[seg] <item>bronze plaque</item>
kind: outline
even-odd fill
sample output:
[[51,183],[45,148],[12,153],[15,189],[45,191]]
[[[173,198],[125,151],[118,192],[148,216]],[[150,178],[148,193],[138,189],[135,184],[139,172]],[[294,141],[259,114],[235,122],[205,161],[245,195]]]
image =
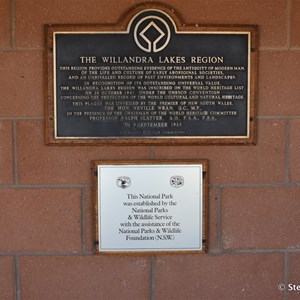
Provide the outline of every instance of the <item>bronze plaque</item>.
[[127,13],[120,23],[112,25],[46,25],[47,88],[47,105],[46,128],[47,143],[52,144],[204,144],[255,144],[255,111],[257,52],[257,26],[249,26],[185,25],[172,10],[164,6],[144,4]]

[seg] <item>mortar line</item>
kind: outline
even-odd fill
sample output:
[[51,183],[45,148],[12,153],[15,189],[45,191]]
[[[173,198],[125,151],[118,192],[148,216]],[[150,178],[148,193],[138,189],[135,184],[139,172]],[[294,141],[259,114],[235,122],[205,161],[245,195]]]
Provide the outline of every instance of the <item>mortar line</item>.
[[298,46],[291,46],[291,48],[288,48],[287,46],[285,47],[261,47],[257,49],[260,51],[265,51],[278,52],[276,51],[281,52],[289,52],[290,50],[295,51],[299,51],[300,49],[300,47]]
[[219,252],[222,248],[222,219],[221,214],[222,216],[221,209],[221,200],[222,188],[220,187],[218,188],[217,199],[217,249],[219,249]]
[[45,49],[43,48],[26,47],[17,47],[15,46],[14,48],[8,47],[0,47],[0,51],[5,52],[22,52],[35,51],[44,52]]
[[[289,256],[288,252],[285,252],[284,257],[284,269],[283,280],[286,287],[288,287],[289,279]],[[287,288],[286,288],[283,294],[282,300],[286,300],[288,296],[287,292]]]
[[296,249],[280,248],[276,249],[268,248],[264,249],[223,249],[222,254],[261,254],[280,253],[300,253],[300,248]]
[[32,257],[38,257],[51,256],[58,257],[63,256],[61,257],[68,256],[73,256],[77,257],[84,256],[89,256],[94,255],[94,252],[92,251],[74,251],[70,250],[69,252],[65,251],[61,252],[57,251],[51,252],[47,251],[43,252],[36,251],[38,252],[12,252],[14,251],[8,252],[0,252],[0,257],[22,256],[25,257],[25,256]]
[[73,188],[75,189],[88,188],[93,186],[87,185],[83,185],[77,184],[79,185],[74,184],[70,184],[60,185],[56,184],[50,185],[42,184],[36,185],[38,184],[32,184],[24,185],[20,184],[16,185],[15,184],[11,185],[0,185],[0,188],[5,189],[69,189]]
[[263,51],[278,52],[276,51],[281,52],[298,51],[300,50],[300,47],[298,46],[292,46],[291,44],[290,48],[286,47],[261,47],[257,50],[262,51]]
[[287,46],[283,46],[281,47],[259,47],[258,50],[261,51],[287,51],[289,50]]
[[16,48],[16,5],[15,0],[11,0],[10,3],[10,41],[11,47],[14,51]]
[[[0,47],[0,52],[14,52],[14,50],[10,47]],[[9,43],[10,43],[11,46],[11,37],[8,39],[10,39]]]
[[291,47],[291,14],[292,10],[291,9],[292,3],[291,5],[291,0],[288,0],[287,3],[287,46],[290,51]]
[[85,189],[83,188],[81,188],[81,242],[82,248],[81,246],[82,251],[86,251],[86,200]]
[[286,185],[288,188],[290,181],[290,121],[288,120],[286,120],[285,131],[285,147],[284,151],[285,151],[284,155],[285,161],[285,179]]
[[[286,183],[283,181],[284,182],[272,183],[240,183],[222,184],[213,184],[208,186],[212,188],[214,187],[229,188],[255,188],[268,187],[272,187],[276,188],[285,187],[287,186]],[[294,184],[289,184],[288,186],[294,186],[296,184],[292,183]]]
[[13,129],[12,127],[13,145],[13,175],[14,185],[17,186],[19,182],[18,169],[18,162],[17,153],[18,155],[17,146],[17,125],[15,120],[13,120],[12,125]]
[[275,116],[277,115],[273,116],[272,115],[270,116],[258,116],[257,119],[260,120],[287,120],[299,119],[300,117],[298,116],[279,116],[281,115]]
[[9,120],[13,121],[18,120],[43,120],[46,118],[44,117],[15,117],[11,116],[13,117],[0,117],[0,121]]
[[[87,256],[94,256],[94,251],[89,250],[85,251],[68,251],[70,252],[64,251],[60,252],[58,251],[48,252],[50,251],[41,252],[43,251],[31,252],[13,252],[15,251],[7,252],[0,252],[0,257],[24,256],[33,257],[39,257],[50,256],[59,257],[70,256],[74,257]],[[274,254],[279,253],[283,254],[287,253],[290,254],[294,253],[296,254],[300,254],[300,248],[296,249],[292,249],[284,248],[275,249],[269,248],[271,249],[237,249],[233,250],[227,249],[221,251],[221,252],[217,250],[213,250],[209,251],[209,255],[234,255],[247,254],[251,255],[260,254]],[[146,257],[150,257],[150,261],[152,256],[154,257],[153,262],[155,262],[155,256],[147,253],[143,254],[138,254]],[[150,272],[154,280],[155,276],[154,268],[153,266],[153,271]],[[132,254],[132,258],[133,257],[137,254]],[[174,253],[175,256],[179,253]],[[127,255],[131,256],[131,254]],[[174,254],[169,254],[172,255]]]
[[15,300],[21,300],[20,282],[20,267],[19,256],[16,255],[14,258],[14,270],[15,288]]

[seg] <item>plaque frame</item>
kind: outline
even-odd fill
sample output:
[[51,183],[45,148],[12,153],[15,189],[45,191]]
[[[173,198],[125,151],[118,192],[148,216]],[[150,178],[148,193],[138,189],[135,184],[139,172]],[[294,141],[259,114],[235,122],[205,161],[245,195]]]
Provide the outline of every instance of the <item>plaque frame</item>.
[[[209,162],[205,159],[201,159],[199,160],[148,160],[126,161],[112,161],[98,160],[92,162],[92,170],[94,194],[94,252],[96,255],[107,254],[163,254],[167,253],[171,254],[186,253],[205,254],[208,250],[208,215],[209,211],[208,190],[208,168]],[[160,166],[165,167],[176,167],[180,166],[185,167],[193,167],[201,165],[202,171],[202,178],[197,178],[201,180],[200,184],[202,193],[199,199],[201,206],[200,208],[202,213],[199,216],[199,221],[201,222],[200,237],[198,238],[202,239],[201,245],[199,249],[194,249],[190,250],[182,249],[181,250],[175,249],[162,250],[160,249],[139,249],[135,250],[126,248],[122,249],[101,250],[101,244],[100,240],[101,230],[99,230],[100,211],[99,204],[100,200],[99,196],[102,191],[98,183],[99,181],[98,167],[118,167],[122,168],[133,167],[138,167],[140,166],[146,168],[155,166],[159,168]],[[108,199],[100,201],[109,201]],[[125,213],[124,217],[126,217]]]
[[[210,24],[187,24],[174,9],[168,5],[150,2],[145,2],[130,9],[122,15],[119,21],[113,24],[45,24],[45,96],[46,101],[45,136],[47,145],[146,145],[230,145],[234,144],[245,145],[251,145],[256,144],[256,138],[257,124],[256,115],[257,83],[258,61],[258,25],[236,25],[226,24],[222,25]],[[176,27],[176,33],[183,33],[196,34],[201,32],[210,33],[222,32],[223,33],[246,33],[249,35],[248,56],[248,79],[247,83],[248,87],[247,120],[247,134],[242,136],[165,136],[161,137],[155,136],[147,136],[87,137],[57,137],[56,130],[57,125],[56,108],[56,85],[55,78],[56,68],[54,65],[54,55],[55,39],[54,37],[57,32],[62,33],[92,33],[99,32],[104,34],[109,33],[128,33],[131,20],[138,14],[147,10],[156,10],[164,13],[171,17]]]

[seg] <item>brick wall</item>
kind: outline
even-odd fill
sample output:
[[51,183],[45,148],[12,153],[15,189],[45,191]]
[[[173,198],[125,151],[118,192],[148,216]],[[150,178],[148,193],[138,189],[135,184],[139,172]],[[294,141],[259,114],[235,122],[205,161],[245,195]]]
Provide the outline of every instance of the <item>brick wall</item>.
[[[258,118],[258,142],[256,146],[211,146],[53,147],[45,146],[44,135],[43,58],[43,23],[113,23],[132,5],[142,2],[133,0],[75,0],[71,1],[53,0],[0,0],[0,299],[30,300],[35,299],[140,299],[226,299],[299,299],[300,293],[296,291],[279,292],[278,283],[300,284],[300,70],[300,0],[184,0],[164,1],[179,11],[183,19],[189,23],[258,24],[260,28]],[[210,230],[209,237],[210,247],[208,255],[186,255],[94,256],[92,249],[92,203],[90,166],[91,160],[176,159],[210,159]]]

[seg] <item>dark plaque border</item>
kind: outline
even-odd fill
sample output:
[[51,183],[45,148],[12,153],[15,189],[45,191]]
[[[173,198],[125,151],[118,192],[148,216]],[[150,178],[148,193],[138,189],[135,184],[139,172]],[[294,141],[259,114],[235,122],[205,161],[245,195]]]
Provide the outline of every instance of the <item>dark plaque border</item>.
[[[45,25],[45,41],[46,45],[45,58],[45,74],[46,86],[45,90],[46,102],[46,143],[60,145],[176,145],[225,144],[256,144],[256,108],[257,86],[258,43],[258,27],[255,25],[215,25],[187,24],[175,13],[173,9],[165,5],[150,3],[143,3],[130,10],[121,17],[120,21],[115,24],[106,24],[74,25],[70,24],[66,25]],[[56,110],[57,102],[56,96],[57,90],[56,83],[55,48],[55,34],[60,33],[72,34],[81,33],[93,33],[100,32],[104,34],[123,33],[129,32],[130,26],[134,19],[134,17],[143,13],[148,10],[157,11],[166,15],[171,18],[171,22],[175,25],[176,34],[183,33],[191,37],[194,34],[205,33],[206,35],[219,34],[234,34],[245,33],[249,35],[248,56],[248,66],[247,93],[247,120],[242,120],[247,122],[246,128],[247,134],[230,136],[221,134],[208,136],[189,136],[181,135],[153,136],[149,135],[135,136],[102,136],[91,137],[82,135],[78,137],[74,136],[57,136],[57,114]]]

